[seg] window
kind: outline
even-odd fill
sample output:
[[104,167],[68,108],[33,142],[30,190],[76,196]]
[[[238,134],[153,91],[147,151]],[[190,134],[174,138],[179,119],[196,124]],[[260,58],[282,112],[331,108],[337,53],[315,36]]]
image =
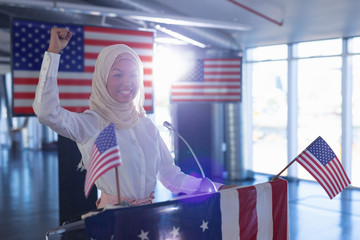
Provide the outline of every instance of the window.
[[[298,61],[298,147],[299,152],[303,150],[315,139],[320,136],[328,143],[338,157],[341,158],[341,136],[342,128],[341,106],[342,102],[341,93],[341,57],[332,57],[328,58],[320,58],[302,59]],[[313,179],[303,167],[298,167],[298,177]]]
[[287,45],[276,45],[272,46],[268,46],[264,47],[252,48],[248,49],[246,52],[247,61],[258,61],[271,60],[275,60],[286,59],[288,54],[287,49]]
[[[273,61],[252,63],[252,81],[253,123],[253,171],[272,174],[276,174],[287,165],[287,87],[287,60]],[[267,58],[277,59],[286,58],[287,50],[286,45],[255,49],[250,51],[253,55],[249,59],[257,60]],[[261,50],[264,50],[264,55],[261,55]]]
[[299,43],[297,47],[297,54],[293,54],[297,57],[301,58],[308,57],[316,57],[325,56],[340,55],[342,52],[342,39],[333,39],[331,40],[316,41]]
[[[353,68],[352,75],[353,82],[352,105],[352,125],[353,123],[352,130],[352,170],[352,177],[351,181],[353,186],[360,187],[360,175],[356,173],[359,168],[360,170],[360,69],[356,66],[360,66],[360,55],[352,56],[352,64]],[[358,47],[360,47],[360,43],[359,41]]]
[[355,37],[357,38],[353,38],[349,39],[348,48],[348,52],[351,53],[360,53],[360,37]]

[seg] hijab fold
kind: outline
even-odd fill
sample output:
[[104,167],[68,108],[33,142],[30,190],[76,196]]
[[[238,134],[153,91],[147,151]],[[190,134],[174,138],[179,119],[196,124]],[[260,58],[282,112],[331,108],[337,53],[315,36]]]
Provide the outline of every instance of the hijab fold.
[[[142,63],[139,57],[132,49],[125,45],[121,44],[117,44],[106,47],[100,52],[96,61],[92,82],[92,91],[89,104],[90,110],[92,110],[99,114],[102,118],[109,122],[114,123],[116,129],[129,129],[135,126],[140,118],[145,115],[145,111],[143,107],[144,101],[143,69]],[[139,89],[136,96],[132,102],[128,103],[120,103],[114,100],[110,95],[106,87],[108,78],[112,65],[118,56],[122,59],[128,59],[135,62],[139,69]]]

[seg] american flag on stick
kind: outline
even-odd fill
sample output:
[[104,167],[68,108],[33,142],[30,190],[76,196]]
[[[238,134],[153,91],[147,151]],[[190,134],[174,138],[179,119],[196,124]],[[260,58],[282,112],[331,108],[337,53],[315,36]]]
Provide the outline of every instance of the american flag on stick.
[[132,48],[139,56],[144,66],[144,76],[145,98],[144,107],[147,112],[153,112],[153,86],[152,82],[153,54],[153,32],[89,26],[48,23],[14,19],[12,23],[12,50],[13,80],[13,115],[30,115],[34,114],[32,106],[39,77],[39,73],[44,53],[47,49],[49,45],[50,33],[51,27],[55,26],[69,29],[74,33],[68,45],[61,53],[58,78],[60,104],[65,108],[71,111],[78,112],[82,112],[88,108],[91,91],[92,75],[94,70],[95,62],[99,52],[106,46],[114,44],[125,44]]
[[116,167],[121,166],[120,150],[117,141],[114,124],[112,123],[104,129],[97,138],[93,146],[85,179],[85,183],[84,188],[85,196],[88,197],[91,189],[96,180],[102,175],[111,169]]
[[327,143],[319,136],[316,140],[309,145],[302,153],[297,156],[296,161],[302,165],[320,184],[325,190],[331,199],[335,197],[339,193],[347,187],[351,183],[342,165],[335,154]]
[[171,91],[171,98],[172,102],[234,102],[241,100],[241,58],[235,59],[207,59],[197,60],[193,69],[179,82],[173,83]]

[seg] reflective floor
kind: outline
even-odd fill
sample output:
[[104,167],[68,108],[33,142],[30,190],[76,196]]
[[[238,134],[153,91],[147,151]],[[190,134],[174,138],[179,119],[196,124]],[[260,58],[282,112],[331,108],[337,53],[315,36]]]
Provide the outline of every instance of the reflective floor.
[[[57,151],[34,151],[28,150],[21,152],[12,152],[5,148],[0,148],[0,239],[13,240],[35,240],[44,239],[47,231],[58,226],[58,184]],[[348,189],[332,200],[330,200],[323,189],[316,182],[304,181],[289,181],[290,240],[297,240],[341,240],[360,239],[360,189]],[[249,185],[269,181],[269,176],[257,174],[254,180],[235,183],[239,185]],[[172,195],[159,186],[157,190],[157,201],[168,199]]]
[[52,228],[58,224],[58,191],[57,152],[49,152],[27,151],[21,152],[12,152],[5,149],[0,149],[0,239],[15,240],[20,240],[45,239],[45,234],[48,229]]

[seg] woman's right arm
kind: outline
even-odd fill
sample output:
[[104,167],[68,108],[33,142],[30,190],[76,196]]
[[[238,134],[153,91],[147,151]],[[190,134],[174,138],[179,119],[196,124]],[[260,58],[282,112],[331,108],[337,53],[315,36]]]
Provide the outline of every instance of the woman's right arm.
[[57,84],[57,78],[60,56],[59,52],[64,48],[65,48],[71,36],[71,32],[65,29],[61,29],[53,28],[51,32],[51,36],[49,48],[47,52],[45,52],[40,72],[39,80],[33,105],[33,109],[39,120],[39,122],[48,126],[59,134],[78,142],[82,142],[95,134],[95,129],[99,129],[100,124],[99,119],[94,113],[81,113],[81,114],[68,111],[60,106],[59,96],[59,92]]

